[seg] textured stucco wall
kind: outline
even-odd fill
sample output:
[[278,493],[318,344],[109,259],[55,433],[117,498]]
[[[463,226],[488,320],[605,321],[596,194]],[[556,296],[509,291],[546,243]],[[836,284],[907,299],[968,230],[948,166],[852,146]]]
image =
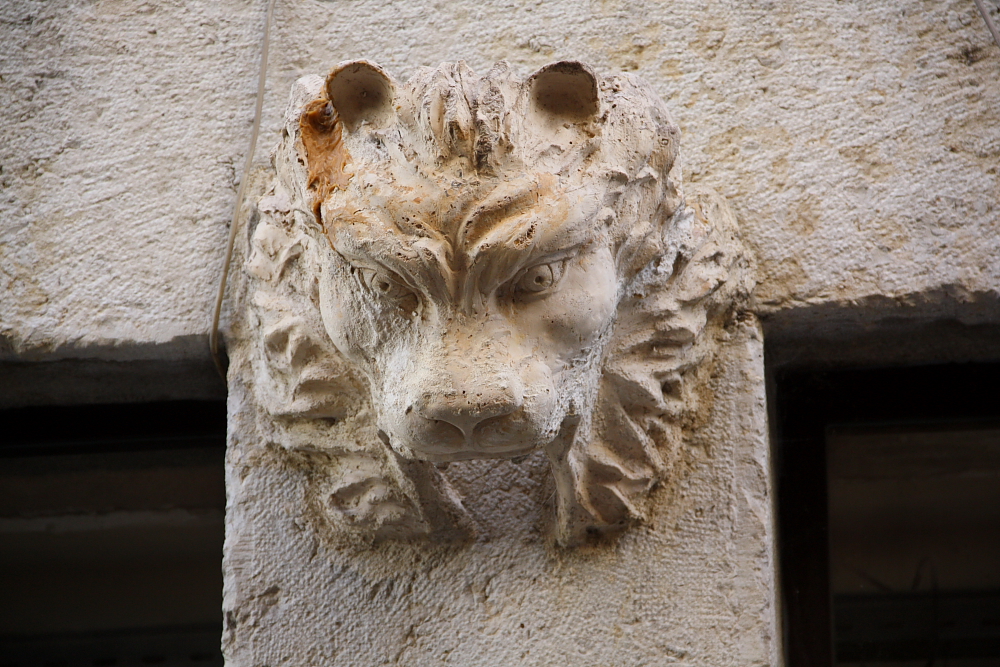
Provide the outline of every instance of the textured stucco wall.
[[233,3],[11,2],[0,5],[0,109],[0,159],[3,196],[0,214],[0,354],[19,353],[33,359],[73,356],[113,358],[205,356],[204,344],[190,337],[205,333],[234,189],[234,163],[240,159],[253,102],[253,54],[259,47],[260,16]]
[[[729,198],[762,265],[758,303],[763,314],[793,313],[814,304],[846,304],[883,294],[901,304],[925,305],[928,318],[970,301],[978,318],[996,319],[1000,278],[997,158],[1000,154],[1000,56],[971,0],[884,2],[599,1],[400,3],[278,0],[260,157],[265,158],[292,80],[301,74],[322,72],[339,60],[367,56],[404,79],[420,66],[462,58],[479,70],[504,57],[526,73],[556,59],[579,58],[602,70],[631,69],[648,78],[671,105],[682,128],[686,179],[711,185]],[[250,123],[265,2],[30,1],[0,4],[0,354],[5,358],[206,358],[204,341],[231,206]]]

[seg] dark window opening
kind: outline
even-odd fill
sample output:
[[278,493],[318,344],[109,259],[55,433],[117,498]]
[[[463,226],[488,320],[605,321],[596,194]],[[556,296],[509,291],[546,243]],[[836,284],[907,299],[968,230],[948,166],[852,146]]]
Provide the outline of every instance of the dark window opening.
[[789,667],[859,667],[863,665],[882,667],[995,667],[1000,665],[1000,363],[836,371],[789,370],[776,373],[774,391],[780,566],[786,652]]
[[226,409],[222,401],[172,401],[160,403],[23,408],[0,413],[0,667],[168,665],[223,665],[220,651],[222,582],[221,567],[225,502],[224,472]]

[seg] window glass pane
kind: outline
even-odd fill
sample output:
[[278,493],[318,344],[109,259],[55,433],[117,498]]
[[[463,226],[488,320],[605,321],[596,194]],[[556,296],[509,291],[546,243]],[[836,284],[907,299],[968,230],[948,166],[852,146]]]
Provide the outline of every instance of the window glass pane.
[[0,667],[78,667],[147,665],[221,667],[222,595],[221,563],[224,534],[225,490],[224,476],[225,406],[221,403],[173,402],[156,404],[35,409],[0,412],[0,502]]
[[834,642],[838,665],[986,667],[1000,664],[1000,429],[963,427],[870,428],[830,428],[827,439],[830,575],[834,621]]

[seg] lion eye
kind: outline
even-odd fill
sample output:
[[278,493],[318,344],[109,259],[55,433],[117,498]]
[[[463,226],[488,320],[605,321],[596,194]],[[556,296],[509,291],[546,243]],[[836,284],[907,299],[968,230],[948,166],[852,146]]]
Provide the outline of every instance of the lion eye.
[[412,295],[412,292],[386,272],[363,268],[359,270],[362,280],[367,287],[378,296],[390,300],[401,300]]
[[563,269],[563,262],[554,262],[556,263],[540,264],[528,269],[518,278],[515,284],[515,289],[520,292],[539,293],[547,290],[551,288],[558,282],[561,277]]

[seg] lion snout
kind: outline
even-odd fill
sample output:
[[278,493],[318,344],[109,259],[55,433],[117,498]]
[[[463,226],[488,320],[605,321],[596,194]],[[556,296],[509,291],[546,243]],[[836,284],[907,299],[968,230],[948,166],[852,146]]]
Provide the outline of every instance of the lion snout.
[[466,442],[473,441],[476,427],[488,420],[508,416],[520,410],[524,403],[521,383],[513,376],[480,383],[454,378],[450,378],[437,382],[433,388],[425,391],[412,404],[413,410],[419,417],[437,423],[446,423],[458,429]]

